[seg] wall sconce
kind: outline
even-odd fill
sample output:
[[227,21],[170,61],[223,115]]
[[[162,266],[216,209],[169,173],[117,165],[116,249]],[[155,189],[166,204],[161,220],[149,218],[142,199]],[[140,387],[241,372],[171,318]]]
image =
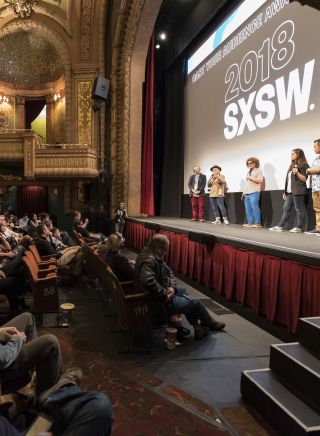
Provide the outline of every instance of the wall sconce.
[[60,93],[55,93],[53,99],[54,97],[54,101],[56,102],[60,100],[61,98],[61,97]]
[[9,98],[8,97],[4,95],[0,95],[0,104],[7,103],[9,102]]

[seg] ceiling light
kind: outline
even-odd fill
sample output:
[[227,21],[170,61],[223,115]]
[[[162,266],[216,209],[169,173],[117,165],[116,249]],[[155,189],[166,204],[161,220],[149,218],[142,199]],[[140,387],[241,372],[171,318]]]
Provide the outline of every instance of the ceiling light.
[[4,95],[0,95],[0,104],[7,103],[9,102],[9,98],[8,97]]
[[156,49],[160,49],[160,44],[156,44],[155,47]]
[[162,34],[161,32],[159,36],[161,40],[165,40],[166,39],[166,35],[163,31]]

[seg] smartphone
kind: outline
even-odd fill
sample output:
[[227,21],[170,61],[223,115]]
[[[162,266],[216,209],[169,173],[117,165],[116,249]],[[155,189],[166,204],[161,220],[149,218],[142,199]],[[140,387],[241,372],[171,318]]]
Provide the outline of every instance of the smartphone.
[[50,430],[52,426],[53,422],[53,420],[48,416],[44,414],[39,414],[35,419],[31,425],[27,430],[25,433],[25,436],[37,436],[41,432],[46,432]]

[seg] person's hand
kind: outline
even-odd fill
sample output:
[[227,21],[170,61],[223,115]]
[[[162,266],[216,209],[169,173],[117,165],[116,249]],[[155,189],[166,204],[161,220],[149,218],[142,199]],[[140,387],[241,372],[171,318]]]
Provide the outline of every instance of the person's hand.
[[18,330],[14,327],[3,327],[1,328],[0,329],[0,342],[5,343],[7,343],[12,337],[18,333]]
[[133,260],[129,260],[129,263],[132,268],[135,268],[135,261]]
[[22,337],[24,342],[26,342],[26,336],[24,332],[16,331],[18,332],[14,334],[14,336],[18,336]]
[[285,192],[283,195],[283,200],[286,200],[287,196]]
[[12,252],[9,252],[5,253],[6,257],[10,258],[14,258],[17,254],[17,253],[10,251]]
[[168,289],[167,287],[167,300],[171,300],[174,295],[175,295],[175,291],[173,287],[169,287]]
[[0,280],[6,278],[6,277],[5,273],[1,270],[0,271]]
[[89,219],[87,217],[84,222],[87,224],[89,223]]
[[296,174],[299,172],[298,168],[294,167],[293,169],[292,167],[292,171],[295,175]]

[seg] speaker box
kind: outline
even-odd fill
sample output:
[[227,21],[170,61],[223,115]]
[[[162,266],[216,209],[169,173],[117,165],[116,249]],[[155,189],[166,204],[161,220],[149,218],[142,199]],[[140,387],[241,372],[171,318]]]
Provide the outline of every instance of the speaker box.
[[107,78],[101,77],[96,77],[93,84],[92,93],[92,97],[93,99],[102,100],[107,100],[108,93],[110,82]]

